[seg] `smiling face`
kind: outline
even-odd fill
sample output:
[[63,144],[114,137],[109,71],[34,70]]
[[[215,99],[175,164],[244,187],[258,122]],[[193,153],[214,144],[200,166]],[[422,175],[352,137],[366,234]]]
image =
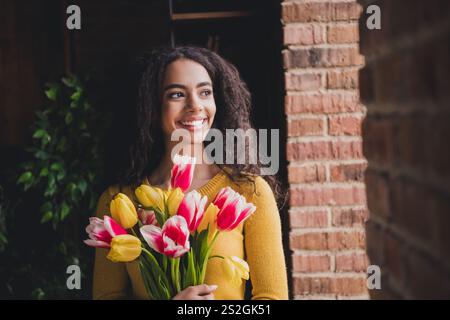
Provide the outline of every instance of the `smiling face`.
[[184,129],[190,131],[190,143],[202,143],[212,125],[216,111],[216,107],[213,92],[212,81],[206,69],[200,64],[194,61],[187,59],[178,59],[167,66],[163,80],[161,96],[162,106],[162,130],[168,140],[175,129]]

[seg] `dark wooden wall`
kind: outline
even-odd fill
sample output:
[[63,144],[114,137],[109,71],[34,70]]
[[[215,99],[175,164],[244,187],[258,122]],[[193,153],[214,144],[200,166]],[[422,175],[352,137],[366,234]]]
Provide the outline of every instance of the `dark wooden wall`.
[[26,4],[11,0],[0,0],[0,146],[24,144],[30,139],[27,130],[32,120],[33,112],[43,101],[43,90],[45,82],[61,74],[63,65],[62,61],[63,53],[60,18],[58,1],[28,1]]

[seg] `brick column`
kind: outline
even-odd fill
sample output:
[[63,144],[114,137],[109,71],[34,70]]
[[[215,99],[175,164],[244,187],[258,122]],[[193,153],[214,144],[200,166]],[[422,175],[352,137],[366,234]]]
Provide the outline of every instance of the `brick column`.
[[450,1],[370,0],[359,0],[362,5],[378,5],[381,11],[381,30],[368,30],[361,19],[361,49],[367,60],[367,64],[361,71],[361,97],[367,107],[367,116],[363,124],[364,153],[369,163],[366,175],[368,205],[370,210],[370,218],[367,228],[367,248],[371,263],[379,265],[382,273],[381,290],[372,290],[371,298],[393,299],[450,299],[450,91]]
[[363,58],[359,53],[358,19],[362,8],[354,1],[324,1],[302,0],[298,1],[283,1],[282,6],[282,19],[284,26],[284,45],[283,56],[285,72],[285,108],[288,124],[287,158],[289,162],[288,173],[290,188],[290,245],[292,253],[294,299],[343,299],[368,297],[366,282],[367,258],[365,252],[365,221],[367,216],[364,171],[367,165],[362,153],[361,123],[364,117],[365,108],[359,103],[358,72],[363,63]]

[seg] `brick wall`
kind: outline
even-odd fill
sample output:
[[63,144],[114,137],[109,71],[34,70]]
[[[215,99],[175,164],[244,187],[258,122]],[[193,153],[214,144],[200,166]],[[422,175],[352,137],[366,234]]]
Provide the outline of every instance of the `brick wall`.
[[381,9],[382,30],[372,32],[366,28],[364,19],[361,20],[361,50],[366,58],[366,66],[361,72],[361,97],[367,108],[367,116],[363,126],[364,155],[369,159],[366,180],[370,218],[367,228],[367,245],[371,263],[380,265],[382,273],[382,290],[370,292],[372,298],[450,298],[450,107],[450,2],[446,0],[396,0],[360,1],[362,5],[377,4]]
[[287,116],[288,140],[287,145],[288,175],[290,191],[290,247],[292,251],[293,297],[297,299],[367,299],[366,274],[368,262],[365,251],[365,223],[367,216],[364,174],[366,163],[362,151],[361,123],[365,115],[365,108],[359,103],[358,72],[365,60],[359,53],[358,19],[362,8],[354,1],[324,0],[282,1],[283,40],[284,44],[283,56],[285,72],[285,111]]

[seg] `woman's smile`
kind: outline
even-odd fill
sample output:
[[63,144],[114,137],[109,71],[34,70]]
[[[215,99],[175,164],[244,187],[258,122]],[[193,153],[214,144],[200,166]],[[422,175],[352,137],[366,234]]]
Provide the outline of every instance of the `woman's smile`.
[[199,130],[205,128],[208,122],[208,117],[189,117],[176,122],[177,129],[178,128],[182,128],[191,131]]

